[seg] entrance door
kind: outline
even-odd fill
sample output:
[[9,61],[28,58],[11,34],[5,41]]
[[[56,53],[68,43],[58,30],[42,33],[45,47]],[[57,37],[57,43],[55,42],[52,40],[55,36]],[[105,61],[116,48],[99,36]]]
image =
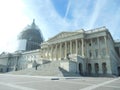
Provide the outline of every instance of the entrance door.
[[118,74],[120,77],[120,65],[118,68]]
[[92,67],[90,63],[88,65],[88,74],[90,75],[92,71]]
[[107,72],[107,70],[106,63],[102,63],[102,66],[103,74],[106,74]]
[[79,74],[82,75],[82,65],[83,64],[79,63]]
[[98,74],[99,72],[99,67],[98,63],[95,63],[95,73]]

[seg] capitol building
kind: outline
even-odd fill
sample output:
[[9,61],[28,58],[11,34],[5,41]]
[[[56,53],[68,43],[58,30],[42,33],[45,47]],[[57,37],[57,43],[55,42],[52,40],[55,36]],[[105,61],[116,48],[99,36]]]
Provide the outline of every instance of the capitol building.
[[46,41],[41,44],[41,58],[47,59],[51,61],[55,61],[58,60],[63,61],[65,62],[61,62],[60,67],[70,72],[79,73],[83,75],[88,74],[108,74],[119,75],[120,73],[120,42],[115,42],[112,37],[110,33],[106,27],[102,27],[98,28],[86,31],[84,30],[83,29],[72,32],[62,32]]
[[[36,66],[36,64],[43,65],[46,63],[57,62],[59,62],[59,67],[68,72],[73,73],[79,74],[84,76],[85,75],[120,75],[120,41],[114,41],[108,29],[105,27],[96,28],[91,30],[87,30],[87,31],[83,29],[67,32],[62,32],[52,37],[46,41],[44,41],[44,39],[39,28],[36,26],[34,20],[30,27],[23,31],[20,35],[18,39],[21,41],[20,46],[22,46],[19,50],[13,53],[4,53],[6,52],[1,53],[0,58],[0,72],[4,72],[17,71],[29,68],[32,68]],[[32,29],[37,29],[38,30],[34,30]],[[37,32],[37,37],[36,35]]]

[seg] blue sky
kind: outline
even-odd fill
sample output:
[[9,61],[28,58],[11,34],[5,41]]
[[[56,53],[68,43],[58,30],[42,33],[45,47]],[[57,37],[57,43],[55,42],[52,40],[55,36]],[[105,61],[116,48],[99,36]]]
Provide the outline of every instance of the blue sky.
[[73,31],[77,29],[81,29],[82,28],[86,30],[103,26],[105,26],[109,29],[111,33],[114,37],[115,39],[119,38],[120,34],[119,36],[120,30],[119,31],[120,19],[120,5],[119,7],[120,0],[38,0],[34,1],[36,0],[29,1],[31,0],[26,0],[25,4],[27,4],[27,10],[29,14],[32,13],[31,18],[33,18],[35,17],[37,21],[37,23],[42,31],[44,35],[45,39],[47,39],[58,33],[62,31]]
[[[120,39],[120,4],[119,6],[120,0],[9,0],[11,1],[6,0],[2,0],[1,2],[0,0],[0,10],[2,14],[0,16],[0,25],[1,23],[0,29],[1,27],[0,34],[0,41],[2,41],[1,45],[0,46],[0,52],[3,51],[14,51],[16,48],[16,42],[17,36],[23,29],[27,24],[31,24],[32,23],[32,19],[35,18],[37,24],[41,30],[45,39],[46,40],[51,37],[63,31],[73,31],[81,29],[87,30],[96,28],[104,26],[106,26],[109,30],[114,38],[115,39]],[[3,39],[4,37],[4,41]]]

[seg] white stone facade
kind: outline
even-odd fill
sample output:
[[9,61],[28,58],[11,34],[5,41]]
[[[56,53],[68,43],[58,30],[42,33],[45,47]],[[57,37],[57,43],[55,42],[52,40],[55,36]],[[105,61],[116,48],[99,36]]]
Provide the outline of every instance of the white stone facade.
[[21,55],[19,59],[20,63],[19,61],[19,69],[31,68],[34,67],[34,62],[35,62],[39,63],[40,59],[40,50],[39,49],[37,50],[28,51],[21,53]]
[[118,42],[114,41],[110,33],[106,27],[100,27],[102,28],[98,28],[86,31],[84,30],[83,29],[72,32],[62,32],[46,41],[41,44],[41,49],[31,51],[23,52],[17,52],[10,54],[11,53],[5,54],[1,54],[0,57],[0,72],[6,72],[15,70],[19,70],[27,68],[31,68],[35,66],[35,62],[39,63],[37,64],[42,64],[47,62],[50,61],[60,61],[60,67],[65,70],[72,73],[77,73],[81,75],[120,75],[120,41]]
[[[100,27],[102,28],[98,28],[91,30],[86,31],[82,30],[84,29],[73,32],[62,32],[59,34],[51,38],[47,41],[41,44],[41,58],[46,59],[48,59],[52,61],[61,60],[68,60],[76,62],[76,69],[73,69],[73,72],[79,73],[85,75],[85,74],[89,75],[94,74],[113,74],[117,75],[120,74],[118,69],[120,64],[120,52],[119,55],[118,55],[115,49],[115,43],[110,33],[106,27]],[[65,62],[65,64],[62,63],[61,67],[67,70],[69,66],[70,67],[73,67],[69,64]],[[119,48],[119,53],[120,51],[120,45]],[[70,71],[72,72],[71,69]]]
[[35,64],[41,64],[40,55],[40,50],[38,49],[39,50],[35,50],[23,52],[18,51],[20,52],[10,53],[5,53],[0,55],[0,72],[5,72],[16,71],[28,68],[31,68],[35,66]]

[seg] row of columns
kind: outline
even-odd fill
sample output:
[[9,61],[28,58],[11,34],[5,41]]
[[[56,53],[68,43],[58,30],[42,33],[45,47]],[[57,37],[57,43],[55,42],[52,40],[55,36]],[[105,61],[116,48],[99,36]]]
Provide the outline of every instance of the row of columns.
[[60,59],[58,60],[65,59],[67,58],[67,54],[69,53],[72,54],[76,54],[77,55],[79,51],[79,55],[81,52],[83,57],[84,55],[84,40],[82,39],[77,39],[75,40],[74,40],[63,42],[50,45],[46,48],[43,49],[43,53],[42,57],[48,59],[46,58],[53,60]]
[[[106,57],[109,54],[109,48],[108,48],[108,39],[107,39],[107,36],[104,36],[102,40],[103,40],[104,44],[100,43],[100,37],[97,37],[97,48],[96,49],[98,50],[98,56],[100,58],[101,57],[100,55],[101,55],[101,50],[102,50],[102,48],[105,48],[105,54],[106,54]],[[91,43],[91,48],[88,49],[88,47],[86,47],[88,50],[90,49],[92,51],[91,53],[93,54],[93,51],[95,51],[95,46],[93,45],[93,40],[92,39],[90,39],[90,43]],[[89,51],[87,51],[87,55],[89,57]],[[101,41],[102,42],[102,41]],[[103,46],[102,46],[103,45]],[[84,51],[84,50],[83,50]],[[84,53],[84,52],[83,52]]]
[[[47,58],[52,60],[52,59],[56,60],[57,59],[61,60],[62,59],[66,59],[67,58],[67,54],[70,53],[70,54],[74,54],[78,55],[78,54],[82,56],[83,58],[85,55],[85,44],[88,42],[85,43],[84,39],[78,39],[74,40],[63,42],[50,45],[46,48],[44,48],[43,53],[43,58]],[[108,55],[108,43],[107,38],[105,35],[103,40],[102,38],[103,41],[104,39],[104,43],[105,51],[106,55]],[[98,57],[100,57],[101,48],[100,45],[100,39],[98,36],[97,41],[98,47],[97,45],[98,49]],[[92,39],[90,40],[91,44],[93,43]],[[94,48],[94,46],[90,46],[92,47],[93,50]],[[87,47],[86,47],[87,49],[89,48]],[[86,53],[89,54],[89,53],[90,52]]]

